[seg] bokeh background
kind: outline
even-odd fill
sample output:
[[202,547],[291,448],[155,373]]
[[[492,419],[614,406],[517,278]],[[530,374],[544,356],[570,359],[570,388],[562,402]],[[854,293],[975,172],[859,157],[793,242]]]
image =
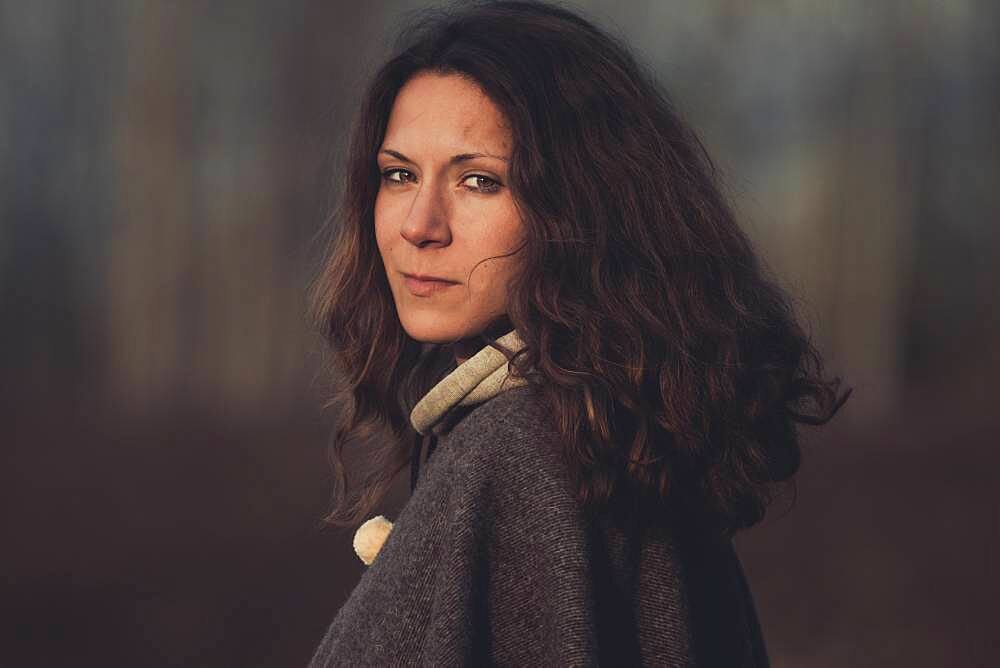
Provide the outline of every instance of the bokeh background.
[[[293,0],[214,2],[4,0],[0,2],[0,304],[3,372],[0,381],[0,666],[302,666],[363,569],[350,547],[350,532],[321,529],[330,484],[325,456],[333,416],[322,412],[317,339],[307,327],[305,291],[320,251],[324,218],[336,196],[346,135],[365,83],[409,10],[441,3]],[[997,660],[998,536],[998,261],[1000,257],[1000,69],[997,3],[968,1],[591,1],[571,4],[631,44],[673,96],[720,166],[741,221],[789,292],[833,371],[856,391],[829,427],[804,430],[804,459],[795,506],[777,505],[763,524],[737,537],[775,666],[984,666]],[[407,498],[406,475],[382,508],[392,518]]]

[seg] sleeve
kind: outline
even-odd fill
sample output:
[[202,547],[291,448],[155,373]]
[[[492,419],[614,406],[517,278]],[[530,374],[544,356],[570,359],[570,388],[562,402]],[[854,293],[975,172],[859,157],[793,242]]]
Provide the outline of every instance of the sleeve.
[[597,665],[597,643],[586,524],[559,465],[552,444],[506,432],[458,467],[448,506],[448,542],[440,554],[425,650],[430,665]]
[[333,621],[310,666],[463,665],[596,665],[596,646],[585,531],[581,517],[564,481],[538,455],[538,444],[515,438],[497,439],[486,444],[455,443],[456,449],[470,446],[461,458],[433,458],[378,554]]
[[423,665],[428,625],[433,619],[432,614],[440,568],[451,560],[446,555],[452,549],[454,476],[439,462],[432,460],[418,486],[400,512],[383,544],[334,618],[312,658],[309,667],[332,666],[384,666]]

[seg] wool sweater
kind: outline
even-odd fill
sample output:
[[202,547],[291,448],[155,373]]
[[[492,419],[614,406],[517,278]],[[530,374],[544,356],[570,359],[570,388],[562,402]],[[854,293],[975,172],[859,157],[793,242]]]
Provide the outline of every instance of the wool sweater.
[[[309,666],[327,666],[768,666],[768,659],[752,596],[731,540],[701,531],[695,522],[651,512],[636,504],[618,504],[601,511],[584,511],[575,498],[558,447],[555,425],[536,387],[508,376],[505,356],[489,346],[459,366],[431,390],[412,411],[414,428],[436,440],[408,499],[374,559],[332,621]],[[498,340],[516,349],[521,340],[512,332]]]

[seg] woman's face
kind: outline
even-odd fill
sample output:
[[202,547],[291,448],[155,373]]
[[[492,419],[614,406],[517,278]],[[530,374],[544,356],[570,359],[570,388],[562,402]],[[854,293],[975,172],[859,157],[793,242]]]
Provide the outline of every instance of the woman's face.
[[[506,289],[518,270],[517,256],[487,259],[513,252],[523,240],[523,227],[508,186],[507,171],[512,139],[504,116],[476,85],[456,75],[420,73],[409,80],[398,93],[377,158],[382,178],[374,209],[376,239],[401,323],[408,335],[421,342],[456,343],[476,336],[506,312]],[[406,277],[412,274],[442,278],[450,282],[420,283]]]

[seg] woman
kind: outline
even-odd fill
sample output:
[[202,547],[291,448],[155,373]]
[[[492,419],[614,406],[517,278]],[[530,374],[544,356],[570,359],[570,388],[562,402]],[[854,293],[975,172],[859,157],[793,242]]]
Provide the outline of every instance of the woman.
[[[778,482],[789,481],[800,465],[796,423],[823,424],[849,396],[836,397],[840,379],[824,380],[821,359],[795,321],[784,294],[767,278],[719,190],[713,166],[693,131],[677,117],[667,97],[621,44],[566,8],[533,2],[460,4],[411,25],[370,85],[351,141],[337,236],[312,293],[317,323],[329,343],[343,419],[334,436],[335,499],[328,523],[353,527],[370,515],[398,472],[410,464],[412,494],[394,523],[377,516],[355,543],[369,567],[333,621],[311,665],[768,665],[765,644],[731,536],[761,520]],[[349,443],[369,466],[359,493],[351,499],[343,459]]]

